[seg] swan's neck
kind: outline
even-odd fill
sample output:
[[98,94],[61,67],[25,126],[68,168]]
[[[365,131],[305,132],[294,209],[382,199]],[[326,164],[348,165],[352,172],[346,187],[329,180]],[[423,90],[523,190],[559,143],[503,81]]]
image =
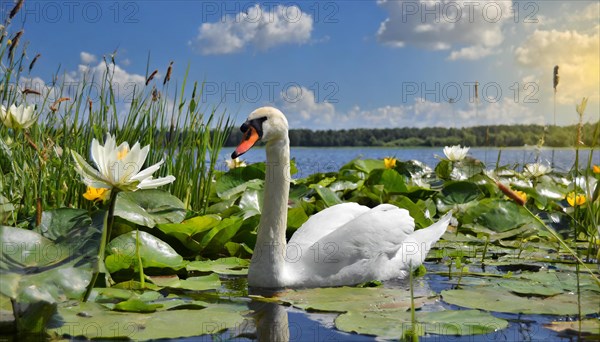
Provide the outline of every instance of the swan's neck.
[[289,140],[287,136],[269,142],[266,147],[266,174],[264,190],[264,200],[256,244],[251,262],[248,281],[250,286],[259,287],[285,287],[285,277],[284,273],[285,265],[286,238],[287,218],[290,178],[290,161]]

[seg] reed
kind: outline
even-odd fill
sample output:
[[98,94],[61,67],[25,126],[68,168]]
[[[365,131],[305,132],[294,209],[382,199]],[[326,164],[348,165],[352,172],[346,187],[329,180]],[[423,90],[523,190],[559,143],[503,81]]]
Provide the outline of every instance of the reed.
[[[12,129],[0,124],[0,205],[3,212],[0,216],[0,224],[27,226],[31,216],[39,219],[40,211],[64,207],[91,208],[95,205],[81,196],[87,191],[75,172],[69,150],[73,150],[84,156],[89,155],[92,138],[102,141],[107,133],[116,135],[118,142],[129,141],[152,146],[146,163],[155,163],[164,158],[166,167],[162,168],[156,176],[175,175],[176,182],[163,188],[179,198],[185,199],[189,210],[201,213],[205,211],[215,168],[222,145],[232,129],[233,122],[224,110],[201,104],[202,85],[194,83],[192,97],[186,96],[187,70],[181,86],[171,91],[166,86],[163,96],[159,96],[152,85],[142,85],[131,92],[130,103],[123,104],[113,79],[116,67],[114,55],[104,61],[106,67],[102,76],[83,75],[75,90],[69,88],[56,74],[51,83],[35,86],[21,74],[27,61],[26,46],[22,44],[18,47],[4,38],[0,44],[0,58],[10,55],[0,77],[0,104],[36,103],[37,122],[26,129]],[[0,36],[7,36],[7,27],[0,26]],[[153,72],[146,80],[149,84],[158,72]],[[39,57],[38,53],[29,64],[31,69]]]

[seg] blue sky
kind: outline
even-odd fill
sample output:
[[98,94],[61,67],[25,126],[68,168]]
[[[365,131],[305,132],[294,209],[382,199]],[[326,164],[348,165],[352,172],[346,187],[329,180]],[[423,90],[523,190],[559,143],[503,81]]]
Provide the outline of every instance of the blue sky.
[[[171,87],[182,80],[188,64],[190,81],[206,81],[205,103],[210,106],[219,104],[241,122],[250,111],[262,105],[275,105],[285,112],[292,127],[317,129],[367,127],[473,126],[487,124],[553,124],[552,68],[558,63],[560,79],[557,95],[557,124],[562,125],[576,123],[575,104],[584,96],[590,97],[584,121],[599,120],[600,68],[600,8],[597,1],[522,1],[513,3],[504,1],[343,1],[250,2],[190,1],[27,1],[11,26],[13,32],[24,27],[29,60],[38,52],[42,55],[31,76],[21,82],[49,82],[58,70],[61,77],[70,82],[79,82],[85,73],[99,73],[103,65],[102,56],[117,50],[116,61],[118,69],[115,80],[126,94],[128,84],[143,84],[150,54],[150,70],[160,70],[155,84],[160,88],[169,62],[175,61]],[[0,14],[4,18],[12,7],[11,1],[3,1]],[[476,105],[473,95],[474,81],[479,81],[479,100]]]

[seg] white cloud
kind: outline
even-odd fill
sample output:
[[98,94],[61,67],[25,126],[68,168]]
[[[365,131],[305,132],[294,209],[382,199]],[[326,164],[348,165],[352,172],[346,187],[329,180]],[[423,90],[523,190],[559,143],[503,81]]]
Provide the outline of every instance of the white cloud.
[[476,60],[489,55],[493,53],[493,50],[490,48],[479,46],[471,46],[465,47],[457,51],[452,51],[448,59],[452,61],[460,59],[472,60]]
[[189,43],[204,55],[217,54],[229,54],[243,51],[248,46],[252,46],[261,51],[265,51],[275,46],[285,44],[304,44],[309,42],[313,26],[313,19],[311,15],[302,11],[296,6],[289,6],[277,5],[269,11],[257,4],[248,9],[247,13],[241,12],[233,16],[224,16],[220,21],[212,23],[203,23],[199,28],[198,34],[194,40]]
[[286,115],[292,128],[307,128],[315,130],[328,129],[369,128],[424,127],[462,127],[495,124],[537,124],[545,122],[542,113],[515,101],[511,97],[502,98],[496,102],[484,101],[476,106],[472,103],[461,103],[435,102],[420,98],[416,98],[413,103],[394,106],[391,105],[367,109],[356,106],[347,111],[338,111],[332,103],[318,103],[312,91],[302,87],[300,100],[291,103],[288,98],[296,98],[297,95],[281,94],[281,100],[277,103]]
[[80,57],[81,63],[85,64],[89,64],[94,63],[97,61],[97,57],[94,55],[90,53],[83,51],[80,53]]
[[335,108],[333,104],[325,102],[318,102],[313,91],[304,87],[291,87],[280,94],[280,102],[283,109],[288,114],[287,117],[289,122],[292,127],[298,127],[307,123],[311,125],[324,126],[332,126],[335,115]]
[[480,59],[493,53],[493,49],[504,41],[503,26],[511,17],[510,7],[512,3],[505,1],[487,1],[481,2],[448,0],[438,1],[425,0],[415,1],[393,1],[381,0],[378,4],[388,12],[389,17],[381,23],[376,36],[380,42],[393,47],[402,47],[409,45],[435,50],[445,50],[454,49],[449,56],[449,60],[467,59],[471,60]]
[[518,63],[540,73],[536,75],[545,82],[539,86],[548,94],[553,91],[552,86],[553,69],[555,65],[559,65],[559,72],[560,80],[557,93],[557,102],[561,104],[573,104],[583,97],[589,97],[594,101],[598,101],[600,90],[600,36],[597,32],[593,34],[585,34],[572,30],[563,31],[551,30],[535,30],[515,51],[515,56]]

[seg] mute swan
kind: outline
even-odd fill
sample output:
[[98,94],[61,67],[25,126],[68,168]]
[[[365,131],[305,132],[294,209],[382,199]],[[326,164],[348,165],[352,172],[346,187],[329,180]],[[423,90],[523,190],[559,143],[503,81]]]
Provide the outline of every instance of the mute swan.
[[248,274],[248,286],[262,288],[311,287],[352,285],[371,280],[384,280],[406,276],[411,264],[414,268],[422,263],[431,246],[445,231],[451,218],[450,213],[428,228],[414,231],[414,221],[407,211],[390,204],[382,204],[372,209],[355,203],[344,203],[327,208],[309,218],[286,243],[286,233],[290,175],[289,170],[290,156],[287,119],[281,111],[272,107],[261,107],[252,112],[240,129],[244,133],[242,141],[230,157],[234,159],[245,153],[259,140],[266,141],[266,173],[263,209],[259,224],[257,239]]

